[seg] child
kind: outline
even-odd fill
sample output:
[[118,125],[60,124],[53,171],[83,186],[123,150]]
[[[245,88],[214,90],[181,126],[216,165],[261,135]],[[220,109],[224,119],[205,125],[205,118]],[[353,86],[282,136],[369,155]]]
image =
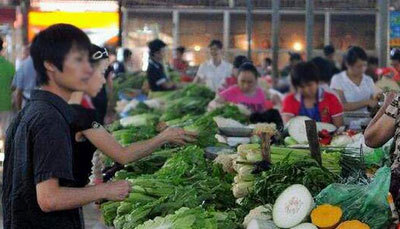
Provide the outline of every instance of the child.
[[315,121],[331,123],[338,127],[343,126],[343,107],[338,98],[332,93],[326,91],[319,86],[319,72],[317,67],[311,62],[302,62],[296,65],[295,65],[291,73],[291,82],[297,93],[290,93],[284,98],[282,108],[282,117],[284,122],[287,123],[292,118],[296,116],[307,116]]

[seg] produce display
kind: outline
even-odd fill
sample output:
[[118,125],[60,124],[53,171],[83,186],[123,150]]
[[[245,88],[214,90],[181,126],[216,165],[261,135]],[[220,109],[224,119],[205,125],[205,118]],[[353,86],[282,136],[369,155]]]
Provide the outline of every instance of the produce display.
[[[145,102],[138,102],[119,120],[107,128],[119,142],[125,146],[137,141],[145,140],[157,135],[161,129],[168,127],[178,127],[198,133],[197,141],[187,146],[166,145],[146,158],[127,164],[113,176],[112,180],[128,180],[133,186],[128,198],[121,202],[108,201],[101,206],[104,223],[117,229],[143,229],[152,228],[179,229],[183,228],[204,229],[230,228],[269,229],[289,228],[296,229],[361,228],[382,229],[390,225],[392,216],[387,199],[390,181],[390,169],[384,166],[390,163],[388,146],[377,149],[364,148],[363,136],[352,131],[337,130],[334,125],[323,123],[316,123],[321,147],[322,166],[312,158],[308,144],[304,121],[310,119],[303,117],[296,117],[291,120],[283,133],[276,130],[274,125],[263,123],[249,124],[249,117],[242,113],[237,106],[228,104],[207,113],[207,105],[216,95],[204,86],[189,84],[183,88],[172,92],[152,92],[150,96],[158,106],[152,106]],[[253,144],[241,144],[207,159],[205,151],[209,148],[221,148],[229,146],[218,141],[216,136],[225,134],[222,128],[236,128],[242,131],[250,129],[249,141]],[[119,88],[135,83],[119,81]],[[107,165],[113,165],[111,159],[107,158]]]

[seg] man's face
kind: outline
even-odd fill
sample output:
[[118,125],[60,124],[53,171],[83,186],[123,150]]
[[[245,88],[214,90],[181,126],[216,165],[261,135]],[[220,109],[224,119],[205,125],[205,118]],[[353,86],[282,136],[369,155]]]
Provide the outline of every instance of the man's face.
[[400,61],[398,60],[391,60],[391,63],[392,67],[396,69],[396,71],[400,71]]
[[222,50],[218,47],[215,45],[213,46],[212,46],[208,49],[210,49],[210,53],[211,57],[216,58],[218,58],[222,56]]
[[63,65],[63,72],[56,68],[53,75],[53,79],[56,84],[60,87],[65,89],[71,92],[78,91],[86,91],[88,86],[88,82],[92,75],[93,70],[89,61],[89,56],[88,51],[84,50],[79,50],[76,48],[72,48],[68,54],[65,57]]

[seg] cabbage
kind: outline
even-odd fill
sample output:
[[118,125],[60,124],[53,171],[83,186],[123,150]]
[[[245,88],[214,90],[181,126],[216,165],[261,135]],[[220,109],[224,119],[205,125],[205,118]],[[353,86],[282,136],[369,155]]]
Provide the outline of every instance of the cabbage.
[[244,176],[251,175],[254,169],[254,166],[250,165],[242,165],[244,166],[240,167],[238,174],[242,176]]
[[260,152],[260,145],[258,144],[243,144],[239,146],[238,147],[238,153],[241,157],[246,158],[246,155],[251,152]]
[[255,208],[251,210],[250,211],[246,216],[244,219],[243,224],[244,227],[247,227],[251,220],[252,221],[254,219],[267,220],[271,220],[272,218],[272,206],[268,204],[269,205],[262,205]]
[[234,183],[239,183],[253,181],[255,180],[255,176],[252,174],[248,174],[250,175],[238,175],[234,177]]
[[240,198],[244,197],[249,194],[249,192],[253,190],[254,183],[252,182],[244,182],[240,183],[234,184],[232,190],[233,190],[233,194],[235,197],[236,198]]
[[258,152],[251,152],[246,155],[246,157],[247,161],[253,163],[258,162],[263,160],[262,156],[260,151],[256,151]]

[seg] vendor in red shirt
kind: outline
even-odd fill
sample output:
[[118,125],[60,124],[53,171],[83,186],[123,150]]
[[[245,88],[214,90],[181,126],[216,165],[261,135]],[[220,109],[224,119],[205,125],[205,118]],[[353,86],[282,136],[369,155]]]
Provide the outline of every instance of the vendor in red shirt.
[[331,123],[338,127],[343,126],[343,106],[337,97],[333,94],[322,89],[319,85],[319,72],[317,67],[311,62],[301,62],[294,67],[291,73],[291,82],[297,93],[290,93],[284,98],[281,112],[283,120],[286,123],[292,118],[296,116],[306,116],[316,121],[322,122]]
[[221,88],[220,91],[221,92],[235,85],[237,85],[238,81],[239,69],[243,64],[250,61],[246,56],[240,55],[238,56],[236,56],[233,63],[232,75],[229,77],[225,79],[225,82]]
[[173,64],[172,62],[173,69],[181,73],[181,81],[184,82],[191,82],[193,79],[191,77],[187,76],[186,72],[188,68],[188,63],[183,58],[183,56],[185,52],[185,47],[181,46],[174,51],[176,51],[175,55],[176,54],[175,58],[173,60]]

